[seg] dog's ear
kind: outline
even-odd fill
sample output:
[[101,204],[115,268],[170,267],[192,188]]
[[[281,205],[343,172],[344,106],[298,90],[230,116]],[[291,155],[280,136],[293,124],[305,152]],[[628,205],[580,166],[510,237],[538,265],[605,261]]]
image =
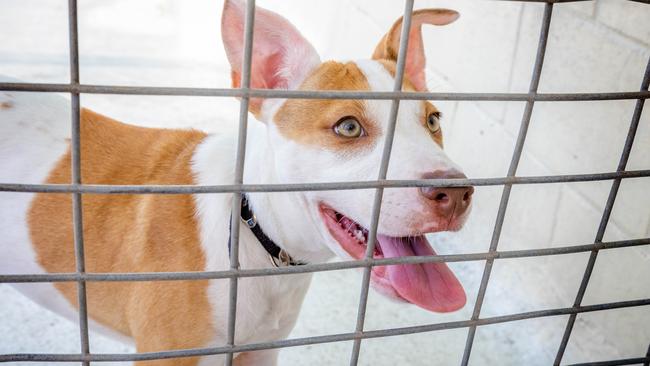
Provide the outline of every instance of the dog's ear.
[[[251,88],[268,89],[289,89],[297,87],[320,62],[320,57],[312,46],[291,23],[276,13],[258,7],[255,12],[254,33],[251,69]],[[222,18],[222,37],[228,59],[231,65],[232,86],[236,88],[240,87],[243,64],[244,44],[244,37],[246,2],[242,0],[225,0]],[[259,115],[263,98],[251,98],[249,108],[252,113]]]
[[[445,9],[421,9],[413,12],[409,34],[409,41],[405,66],[405,74],[418,91],[426,91],[426,78],[425,74],[426,60],[421,29],[423,24],[444,25],[451,23],[459,17],[459,13],[453,10]],[[374,52],[372,58],[376,60],[386,59],[385,60],[397,61],[403,19],[399,18],[394,24],[386,35],[381,39]]]

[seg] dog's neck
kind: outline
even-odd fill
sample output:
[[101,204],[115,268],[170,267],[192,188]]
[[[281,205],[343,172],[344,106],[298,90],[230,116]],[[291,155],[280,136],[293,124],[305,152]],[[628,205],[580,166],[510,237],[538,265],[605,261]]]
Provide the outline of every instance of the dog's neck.
[[[324,235],[317,208],[307,200],[303,192],[259,192],[246,194],[263,232],[296,260],[311,263],[323,263],[334,255],[324,243]],[[204,243],[223,243],[223,246],[208,245],[204,249],[208,258],[208,268],[215,269],[226,268],[228,255],[227,238],[229,231],[229,220],[232,200],[230,195],[224,194],[196,195],[197,212],[201,220],[200,232]],[[193,160],[193,168],[197,184],[206,185],[225,185],[233,183],[235,167],[235,140],[231,135],[217,134],[210,136],[198,147]],[[251,117],[248,123],[247,143],[244,170],[244,184],[273,184],[284,183],[278,173],[277,160],[270,139],[270,132],[266,124],[255,120]],[[240,255],[243,269],[249,266],[256,267],[264,263],[269,263],[266,251],[250,232]],[[242,232],[249,230],[242,225]]]
[[[247,193],[249,201],[261,228],[275,243],[286,251],[296,260],[312,263],[325,262],[334,255],[324,244],[318,220],[320,219],[315,208],[311,206],[302,192],[265,192],[263,193]],[[279,176],[273,148],[269,142],[269,133],[268,128],[265,124],[252,119],[249,123],[244,172],[244,182],[250,184],[275,184],[284,183]]]

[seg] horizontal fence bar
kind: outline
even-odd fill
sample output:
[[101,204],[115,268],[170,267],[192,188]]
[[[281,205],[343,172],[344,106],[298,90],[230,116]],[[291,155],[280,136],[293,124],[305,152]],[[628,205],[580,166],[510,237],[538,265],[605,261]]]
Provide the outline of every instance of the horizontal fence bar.
[[50,92],[73,93],[134,95],[167,96],[235,97],[245,97],[243,96],[271,98],[312,99],[339,99],[412,100],[487,101],[586,101],[609,100],[650,99],[650,92],[646,91],[595,93],[446,93],[424,92],[394,92],[323,90],[313,91],[295,90],[208,88],[176,87],[146,87],[136,86],[80,85],[40,83],[14,83],[0,82],[0,90],[7,91],[30,92]]
[[[585,2],[592,1],[596,1],[594,0],[492,0],[490,1],[514,2],[518,2],[539,3],[552,3],[556,4],[561,3]],[[642,3],[646,4],[650,3],[650,0],[629,0],[627,1]]]
[[601,250],[650,245],[650,238],[606,242],[590,244],[549,248],[519,250],[445,255],[421,256],[370,259],[294,266],[253,269],[247,269],[200,272],[175,272],[107,273],[86,273],[82,274],[70,273],[28,274],[0,274],[0,283],[29,283],[52,282],[69,282],[82,280],[90,282],[113,282],[158,281],[205,280],[224,279],[234,277],[254,277],[308,273],[341,270],[374,266],[443,262],[461,262],[485,260],[490,258],[497,259],[506,259],[571,254]]
[[645,363],[650,361],[650,357],[639,357],[637,358],[631,358],[615,360],[580,363],[570,364],[565,366],[607,366],[630,365],[636,365]]
[[[555,4],[560,3],[584,2],[591,1],[595,1],[593,0],[495,0],[498,1],[519,2],[540,3],[551,3]],[[647,1],[645,0],[628,0],[631,1]]]
[[498,1],[519,2],[540,3],[554,3],[552,4],[559,3],[563,3],[580,2],[593,1],[591,0],[496,0]]
[[581,182],[650,177],[650,170],[634,170],[630,171],[599,173],[563,175],[511,177],[459,179],[428,179],[406,180],[384,180],[337,182],[281,184],[239,184],[208,186],[204,185],[103,185],[83,184],[79,185],[69,184],[38,184],[0,183],[0,192],[47,193],[79,193],[102,194],[198,194],[244,192],[285,192],[308,191],[348,190],[383,188],[446,187],[473,186],[495,186],[507,184],[540,184]]
[[472,320],[456,321],[424,325],[365,331],[357,333],[342,333],[329,335],[299,338],[240,345],[194,349],[140,353],[92,354],[85,356],[78,354],[43,354],[31,353],[9,354],[0,355],[0,362],[79,362],[83,361],[102,362],[115,362],[144,361],[188,357],[206,356],[236,352],[243,352],[292,347],[354,340],[359,339],[379,338],[436,331],[488,325],[537,318],[609,310],[650,305],[650,298],[643,299],[599,304],[568,308],[560,308],[534,311]]
[[591,362],[577,363],[573,363],[565,366],[608,366],[631,365],[639,365],[646,362],[650,361],[650,357],[639,357],[635,358],[626,358],[618,360],[604,361]]

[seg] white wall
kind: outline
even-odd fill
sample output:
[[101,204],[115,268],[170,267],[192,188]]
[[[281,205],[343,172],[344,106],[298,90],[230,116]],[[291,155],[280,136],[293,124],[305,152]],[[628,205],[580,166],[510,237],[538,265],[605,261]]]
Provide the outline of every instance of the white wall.
[[[220,42],[218,21],[221,3],[217,1],[144,0],[134,1],[80,0],[82,82],[98,84],[229,87],[228,67]],[[465,0],[418,0],[415,7],[446,6],[461,11],[460,21],[443,28],[426,28],[425,41],[428,54],[429,87],[434,91],[491,92],[527,92],[544,8],[542,4]],[[597,92],[638,90],[650,50],[650,6],[619,0],[600,0],[556,5],[539,92]],[[518,174],[535,175],[611,172],[616,168],[636,101],[596,101],[588,102],[536,103]],[[513,250],[593,243],[611,182],[600,182],[523,186],[514,186],[498,249]],[[0,72],[30,81],[67,82],[68,75],[65,1],[5,0],[0,3]],[[376,42],[403,10],[403,3],[393,0],[257,1],[287,17],[313,42],[324,58],[353,59],[370,56]],[[448,151],[472,177],[505,176],[524,108],[521,102],[440,102]],[[560,256],[496,261],[485,301],[483,317],[572,305],[589,253]],[[119,119],[148,126],[193,126],[211,130],[233,127],[239,104],[231,99],[83,95],[82,104]],[[580,314],[564,361],[582,362],[644,355],[650,340],[650,307]],[[547,365],[552,362],[568,317],[562,316],[482,327],[478,330],[472,360],[476,364]],[[0,305],[0,353],[24,351],[75,352],[77,344],[74,326],[28,304],[4,285]],[[317,274],[293,337],[353,331],[361,276],[356,271]],[[583,303],[590,304],[650,297],[650,246],[601,252]],[[363,342],[361,364],[457,364],[461,356],[467,331],[463,329]],[[469,301],[465,309],[455,314],[437,315],[389,302],[371,292],[366,328],[375,329],[465,319],[470,316],[483,268],[482,262],[452,264],[467,288]],[[617,240],[650,237],[650,178],[623,181],[604,240]],[[501,187],[477,188],[474,215],[460,234],[436,236],[439,253],[482,252],[488,248],[501,192]],[[283,363],[345,364],[349,357],[350,343],[336,343],[283,350]],[[650,111],[643,115],[627,169],[650,169]],[[121,351],[120,346],[93,335],[94,351]]]

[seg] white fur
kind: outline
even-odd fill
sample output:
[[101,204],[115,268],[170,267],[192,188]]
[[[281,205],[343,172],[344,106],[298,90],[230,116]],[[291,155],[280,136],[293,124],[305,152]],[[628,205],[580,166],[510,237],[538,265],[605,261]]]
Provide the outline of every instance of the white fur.
[[[294,325],[303,299],[311,279],[311,274],[302,275],[247,278],[239,279],[238,291],[236,343],[246,343],[268,341],[286,338]],[[201,245],[208,259],[206,267],[207,271],[224,270],[229,268],[229,255],[228,248],[229,226],[232,198],[232,194],[195,195],[200,229]],[[197,148],[194,158],[193,169],[197,178],[197,184],[205,185],[232,184],[233,179],[235,148],[232,137],[210,136]],[[272,266],[269,256],[251,232],[242,225],[240,232],[239,255],[241,268],[268,268]],[[264,151],[263,135],[265,128],[261,123],[253,120],[249,122],[251,126],[248,137],[250,149],[246,160],[245,171],[263,175],[270,172],[265,169],[266,160],[259,160],[259,153]],[[209,300],[212,305],[216,324],[227,324],[228,294],[229,280],[214,280],[209,285]],[[280,243],[292,242],[288,238],[276,235],[272,222],[265,220],[264,231]],[[215,336],[214,345],[223,344],[226,336],[225,329]],[[258,207],[254,210],[259,218],[264,217],[265,212]],[[277,214],[281,212],[277,210],[271,214]]]
[[[424,174],[429,172],[453,170],[461,171],[460,167],[450,160],[444,151],[431,137],[421,122],[423,115],[423,101],[411,100],[401,100],[399,106],[398,116],[387,175],[387,179],[421,179]],[[424,210],[424,200],[417,189],[390,189],[385,190],[381,213],[380,232],[396,236],[412,234],[404,231],[404,217],[415,215]],[[386,69],[378,62],[367,60],[361,60],[356,63],[364,73],[372,90],[379,91],[388,91],[393,89],[394,79]],[[367,100],[368,107],[367,111],[375,121],[381,121],[382,129],[387,129],[392,101]],[[376,159],[380,159],[384,144],[379,144],[374,152]]]

